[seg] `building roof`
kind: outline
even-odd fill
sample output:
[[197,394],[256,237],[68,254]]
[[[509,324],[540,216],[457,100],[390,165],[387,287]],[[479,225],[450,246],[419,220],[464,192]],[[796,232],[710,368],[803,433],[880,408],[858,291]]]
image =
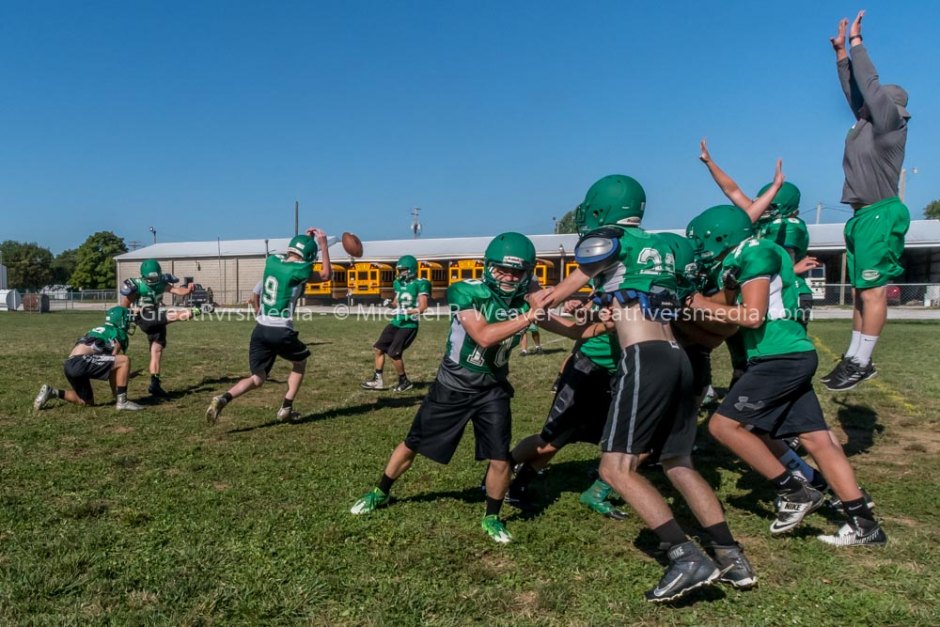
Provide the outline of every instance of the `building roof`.
[[[290,238],[271,238],[247,240],[227,240],[159,243],[119,255],[116,260],[131,261],[149,259],[171,259],[263,256],[267,253],[284,253]],[[401,239],[397,240],[372,240],[363,242],[364,253],[362,260],[393,263],[403,254],[411,254],[422,260],[439,260],[461,258],[481,258],[491,236],[474,237]],[[810,250],[829,251],[844,249],[844,224],[809,224]],[[572,255],[577,241],[576,234],[531,235],[538,257],[556,257],[561,254]],[[906,248],[940,247],[940,220],[918,220],[912,222],[906,238]],[[349,257],[335,237],[330,237],[330,258],[338,262],[348,262]],[[683,234],[682,229],[653,230]]]

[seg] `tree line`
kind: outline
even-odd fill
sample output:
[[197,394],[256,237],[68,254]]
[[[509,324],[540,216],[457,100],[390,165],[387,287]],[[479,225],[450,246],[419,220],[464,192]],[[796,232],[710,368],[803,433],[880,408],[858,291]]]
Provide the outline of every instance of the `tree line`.
[[109,231],[101,231],[90,236],[76,249],[68,249],[55,256],[49,249],[34,242],[3,241],[0,245],[2,264],[7,267],[9,288],[38,290],[48,285],[69,285],[74,288],[95,289],[114,289],[116,282],[116,264],[113,258],[117,255],[127,252],[127,247],[123,239]]

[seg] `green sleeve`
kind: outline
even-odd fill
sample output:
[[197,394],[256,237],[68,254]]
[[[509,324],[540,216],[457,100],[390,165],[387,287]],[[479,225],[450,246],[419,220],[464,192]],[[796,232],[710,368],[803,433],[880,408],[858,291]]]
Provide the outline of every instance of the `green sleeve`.
[[781,269],[781,257],[776,247],[765,240],[748,240],[756,242],[756,245],[748,245],[743,248],[740,255],[733,255],[739,258],[738,265],[740,269],[737,279],[740,284],[752,279],[765,276],[769,277],[779,273]]
[[306,262],[298,265],[293,269],[292,278],[299,283],[306,282],[310,277],[313,264],[312,262]]
[[461,281],[450,286],[447,291],[447,301],[452,311],[461,311],[476,308],[476,304],[478,290],[476,289],[481,283],[477,282]]
[[418,296],[422,295],[422,294],[430,296],[431,292],[431,285],[429,281],[425,279],[419,279],[417,285],[417,292]]

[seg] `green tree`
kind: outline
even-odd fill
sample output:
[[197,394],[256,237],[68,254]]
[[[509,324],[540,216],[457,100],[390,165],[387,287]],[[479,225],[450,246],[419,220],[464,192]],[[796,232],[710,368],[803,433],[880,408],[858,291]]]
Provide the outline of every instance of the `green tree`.
[[77,249],[67,249],[56,256],[52,264],[53,278],[53,282],[60,285],[65,285],[69,284],[71,276],[74,271],[77,264]]
[[927,205],[924,209],[924,214],[925,218],[930,219],[936,219],[940,220],[940,200],[934,200]]
[[71,277],[71,286],[90,289],[113,289],[116,284],[116,264],[114,257],[128,251],[124,239],[107,230],[90,235],[83,244],[76,250],[76,265]]
[[35,243],[24,243],[11,240],[0,243],[0,252],[2,252],[2,263],[8,268],[8,286],[15,289],[38,289],[50,283],[53,276],[52,268],[53,256],[49,249],[41,247]]
[[575,210],[571,210],[564,214],[556,223],[556,233],[560,234],[569,233],[577,233],[577,228],[575,222]]

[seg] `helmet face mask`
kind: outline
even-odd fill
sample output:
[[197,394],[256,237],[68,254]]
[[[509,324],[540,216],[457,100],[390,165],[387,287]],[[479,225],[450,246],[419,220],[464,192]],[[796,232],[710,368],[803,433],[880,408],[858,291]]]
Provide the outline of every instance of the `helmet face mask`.
[[162,269],[158,261],[152,259],[143,261],[140,267],[141,278],[149,285],[152,286],[159,284],[163,276]]
[[697,254],[699,260],[705,268],[710,268],[719,263],[726,253],[754,234],[754,227],[747,213],[734,205],[719,205],[707,209],[692,220],[687,227],[686,234]]
[[418,263],[416,258],[411,255],[404,255],[396,262],[396,272],[398,280],[404,282],[410,282],[418,277]]
[[575,221],[579,234],[583,235],[603,226],[640,226],[645,210],[646,195],[641,185],[631,177],[623,175],[609,175],[600,179],[589,188],[584,201],[575,209]]
[[492,291],[506,298],[512,298],[528,291],[536,261],[536,255],[534,245],[527,237],[519,233],[509,232],[496,236],[487,247],[484,257],[483,281]]
[[310,263],[316,260],[318,249],[316,242],[313,238],[304,234],[293,236],[288,245],[288,253],[297,255],[302,258],[304,262]]

